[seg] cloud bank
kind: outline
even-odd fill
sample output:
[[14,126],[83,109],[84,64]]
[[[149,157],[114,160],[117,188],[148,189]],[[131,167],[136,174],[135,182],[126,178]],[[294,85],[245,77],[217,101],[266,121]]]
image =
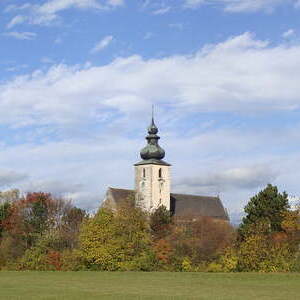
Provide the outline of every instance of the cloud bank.
[[16,172],[12,170],[4,169],[0,169],[0,187],[2,188],[6,188],[12,186],[12,185],[20,182],[28,178],[28,175]]
[[269,47],[267,42],[255,39],[249,32],[242,35],[231,38],[221,44],[207,46],[191,56],[175,56],[158,59],[145,60],[139,56],[120,58],[105,66],[78,66],[54,65],[46,72],[39,70],[0,85],[0,112],[2,116],[2,123],[14,127],[19,127],[33,125],[60,125],[94,121],[105,122],[105,118],[112,114],[119,113],[129,115],[139,111],[145,112],[150,103],[167,106],[171,109],[180,109],[182,115],[186,115],[192,112],[238,112],[242,114],[278,111],[291,111],[299,109],[300,105],[299,95],[300,91],[298,80],[300,76],[300,46],[296,45],[289,46],[284,44],[274,47]]
[[241,12],[253,12],[262,10],[265,11],[270,12],[281,5],[289,4],[294,5],[295,9],[299,7],[299,0],[185,0],[185,6],[188,8],[196,8],[202,5],[213,5],[217,6],[219,5],[223,7],[225,11],[236,13]]
[[278,175],[276,171],[271,169],[266,165],[255,165],[247,167],[240,168],[236,168],[224,170],[220,170],[217,172],[204,174],[200,177],[184,178],[180,180],[176,183],[177,188],[183,188],[186,190],[192,190],[200,192],[224,192],[229,190],[244,189],[262,188],[269,183],[274,181]]

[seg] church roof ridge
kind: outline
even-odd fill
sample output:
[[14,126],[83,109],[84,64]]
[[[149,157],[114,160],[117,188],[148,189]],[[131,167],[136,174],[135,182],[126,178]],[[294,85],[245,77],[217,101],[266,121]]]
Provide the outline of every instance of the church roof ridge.
[[[220,197],[218,196],[199,195],[194,194],[178,193],[170,193],[171,196],[186,196],[198,198],[215,199],[219,199],[220,201]],[[107,187],[112,190],[124,191],[133,192],[137,192],[133,189],[128,189],[116,187]]]
[[120,188],[112,187],[108,187],[108,189],[115,190],[121,190],[133,192],[136,191],[134,189],[130,189]]
[[215,196],[201,195],[192,194],[180,193],[171,193],[171,195],[182,196],[198,197],[206,198],[219,199],[221,198],[219,196]]

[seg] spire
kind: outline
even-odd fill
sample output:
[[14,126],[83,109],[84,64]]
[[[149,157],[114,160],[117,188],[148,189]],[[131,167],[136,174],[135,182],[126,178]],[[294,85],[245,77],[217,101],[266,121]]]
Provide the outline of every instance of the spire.
[[148,128],[148,134],[146,137],[147,142],[147,146],[142,149],[140,153],[141,158],[143,159],[142,164],[150,163],[163,164],[168,164],[161,160],[165,157],[165,151],[159,146],[158,141],[161,138],[156,134],[158,133],[158,129],[154,121],[154,108],[152,105],[152,116],[150,125]]
[[158,133],[158,129],[155,124],[154,119],[154,105],[152,105],[152,120],[150,126],[148,127],[148,131],[149,135],[156,135]]
[[152,122],[154,119],[154,104],[152,104]]

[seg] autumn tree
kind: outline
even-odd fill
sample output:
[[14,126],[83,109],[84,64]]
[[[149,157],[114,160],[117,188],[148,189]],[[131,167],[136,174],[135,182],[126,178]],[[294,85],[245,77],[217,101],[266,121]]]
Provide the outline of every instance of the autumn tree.
[[1,240],[3,230],[4,230],[5,225],[5,221],[6,221],[10,214],[11,204],[9,202],[5,202],[1,204],[0,205],[0,238]]
[[45,267],[42,264],[52,260],[42,260],[40,256],[45,256],[52,251],[52,258],[57,259],[61,252],[67,249],[71,250],[77,246],[78,235],[80,224],[85,216],[85,212],[82,210],[73,206],[70,201],[53,197],[50,193],[29,193],[19,199],[5,203],[0,206],[0,231],[2,231],[0,242],[0,256],[5,263],[12,262],[16,262],[24,255],[22,259],[22,264],[24,268],[37,269]]
[[21,199],[21,194],[20,190],[16,189],[13,189],[5,191],[0,191],[0,204],[7,203],[12,203]]
[[60,230],[62,236],[66,243],[67,248],[72,249],[76,248],[78,245],[78,240],[80,227],[83,221],[87,216],[87,215],[86,211],[76,207],[69,207],[69,209],[65,211],[65,212],[61,219],[62,222]]
[[201,265],[204,265],[217,258],[223,251],[227,247],[231,245],[235,237],[235,232],[232,226],[228,222],[220,221],[207,217],[202,217],[195,220],[188,218],[177,220],[170,224],[168,234],[160,238],[153,241],[153,246],[161,268],[167,270],[175,270],[179,271],[194,270]]
[[82,227],[80,235],[80,244],[85,257],[90,266],[93,266],[101,270],[106,270],[110,271],[117,270],[139,270],[148,269],[153,264],[149,262],[152,258],[151,243],[151,238],[146,214],[141,209],[133,206],[131,201],[125,201],[122,205],[118,207],[117,211],[113,212],[107,209],[101,208],[95,216],[85,221]]
[[17,189],[11,189],[13,190],[1,191],[0,192],[0,238],[1,240],[2,233],[7,225],[7,221],[9,217],[12,212],[12,207],[13,203],[21,199],[21,195],[19,190]]

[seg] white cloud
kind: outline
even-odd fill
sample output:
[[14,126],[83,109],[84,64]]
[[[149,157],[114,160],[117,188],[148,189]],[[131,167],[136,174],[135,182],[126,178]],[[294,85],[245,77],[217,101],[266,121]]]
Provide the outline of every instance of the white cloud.
[[298,4],[298,0],[185,0],[185,7],[190,8],[196,8],[202,5],[209,4],[217,6],[217,5],[221,5],[226,11],[233,12],[252,12],[261,10],[265,11],[270,12],[280,5],[289,4],[293,4],[296,8]]
[[37,25],[48,25],[53,23],[59,18],[58,14],[62,11],[73,8],[78,9],[88,9],[105,10],[120,6],[124,4],[123,0],[63,0],[49,0],[39,4],[30,4],[19,6],[10,6],[5,10],[8,12],[24,10],[24,14],[15,16],[7,25],[8,28],[11,28],[16,25],[26,22]]
[[5,187],[9,187],[12,185],[24,180],[28,178],[28,177],[26,174],[18,173],[14,171],[5,169],[6,170],[1,169],[0,172],[0,186],[1,188]]
[[120,6],[124,5],[124,0],[108,0],[108,4],[112,6]]
[[282,37],[285,38],[289,38],[295,35],[295,30],[294,29],[290,29],[288,30],[282,34]]
[[19,6],[14,4],[8,5],[4,10],[5,14],[6,13],[17,11],[25,10],[31,7],[32,5],[30,3],[26,3],[24,4]]
[[214,172],[210,172],[197,177],[188,178],[184,178],[180,180],[176,183],[177,188],[184,187],[185,190],[193,190],[208,191],[223,192],[227,190],[246,189],[260,188],[264,186],[269,183],[273,182],[278,176],[277,172],[273,170],[267,165],[255,165],[253,166],[242,167],[224,170],[219,170]]
[[205,1],[207,0],[185,0],[185,6],[191,8],[195,8],[207,2]]
[[154,15],[162,15],[168,13],[171,9],[171,7],[169,6],[165,7],[162,7],[154,11],[153,12]]
[[[30,75],[19,77],[13,81],[0,85],[0,112],[2,116],[2,122],[15,126],[30,124],[81,122],[90,118],[91,111],[100,109],[102,111],[113,109],[122,113],[144,110],[149,103],[162,103],[169,104],[173,109],[180,107],[183,113],[191,111],[231,111],[244,113],[251,112],[267,112],[279,110],[297,110],[300,106],[300,88],[297,80],[300,76],[300,45],[270,47],[265,41],[256,40],[249,32],[218,44],[205,47],[192,56],[174,56],[161,59],[145,60],[138,56],[117,59],[108,65],[98,67],[94,66],[87,67],[58,65],[52,67],[45,73],[39,70]],[[113,38],[109,37],[99,44],[98,51],[107,44]]]
[[30,181],[26,182],[22,187],[24,191],[28,192],[41,191],[45,192],[49,192],[55,195],[64,197],[71,193],[75,193],[80,191],[84,188],[83,184],[75,183],[71,183],[63,181],[64,180],[60,181],[59,179],[53,180],[45,179],[43,180],[36,180],[32,182]]
[[[162,126],[161,123],[168,123],[168,116],[161,114],[159,128],[164,130],[160,132],[162,138],[160,143],[166,150],[167,155],[166,160],[172,164],[172,175],[175,185],[173,191],[180,192],[215,195],[220,193],[227,207],[234,209],[238,209],[245,205],[250,196],[257,192],[266,183],[271,182],[275,184],[280,183],[280,189],[285,189],[292,192],[292,187],[296,189],[294,193],[299,195],[298,180],[300,174],[298,168],[293,168],[300,159],[299,155],[275,155],[270,153],[272,149],[277,149],[283,145],[294,145],[294,140],[299,141],[300,124],[294,128],[295,133],[288,130],[279,131],[276,136],[272,136],[272,129],[268,129],[263,133],[258,135],[255,130],[246,131],[235,129],[211,130],[205,133],[194,132],[193,136],[176,134],[180,122],[175,126]],[[139,118],[138,114],[121,122],[119,127],[112,131],[109,125],[116,116],[110,117],[109,122],[101,125],[105,129],[100,133],[94,127],[91,137],[84,136],[80,137],[73,133],[62,141],[46,141],[37,145],[30,143],[1,147],[0,152],[0,165],[26,173],[31,174],[30,180],[16,186],[25,191],[45,191],[74,199],[75,203],[84,208],[96,208],[103,199],[105,190],[109,186],[132,188],[134,179],[133,164],[139,160],[138,153],[146,142],[143,137],[146,133],[147,122],[145,113]],[[138,132],[140,136],[128,137],[126,133],[126,126]],[[292,177],[295,181],[295,185],[289,185]]]
[[110,45],[114,38],[112,38],[114,37],[110,35],[105,37],[96,44],[91,51],[92,54],[102,51],[102,50]]
[[20,70],[28,68],[28,66],[29,65],[25,64],[18,65],[20,64],[16,65],[15,65],[7,67],[5,70],[9,72],[16,72]]
[[36,33],[32,32],[19,32],[13,31],[15,32],[8,32],[4,33],[4,35],[15,38],[15,39],[24,40],[32,40],[36,38]]
[[54,15],[59,12],[70,8],[80,8],[78,9],[94,8],[98,9],[103,8],[101,4],[95,0],[51,0],[46,2],[41,5],[36,7],[36,12],[41,15]]
[[13,27],[26,21],[27,19],[27,17],[26,16],[18,15],[14,17],[13,17],[11,21],[8,23],[6,27],[9,29]]

